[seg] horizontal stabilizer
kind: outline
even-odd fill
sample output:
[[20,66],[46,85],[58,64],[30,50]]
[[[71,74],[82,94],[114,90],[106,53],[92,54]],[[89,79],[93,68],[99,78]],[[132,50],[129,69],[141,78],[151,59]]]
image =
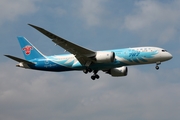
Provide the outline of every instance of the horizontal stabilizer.
[[30,65],[34,65],[34,63],[32,62],[30,62],[26,60],[16,57],[9,55],[5,55],[5,56],[18,62],[22,62]]

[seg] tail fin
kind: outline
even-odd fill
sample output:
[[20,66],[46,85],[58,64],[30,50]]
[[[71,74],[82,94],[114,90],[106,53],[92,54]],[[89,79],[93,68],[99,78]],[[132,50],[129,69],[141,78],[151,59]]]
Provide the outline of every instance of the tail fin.
[[45,58],[45,56],[36,48],[24,37],[18,36],[20,37],[17,37],[21,47],[21,49],[23,52],[24,56],[26,60],[30,60],[36,58]]

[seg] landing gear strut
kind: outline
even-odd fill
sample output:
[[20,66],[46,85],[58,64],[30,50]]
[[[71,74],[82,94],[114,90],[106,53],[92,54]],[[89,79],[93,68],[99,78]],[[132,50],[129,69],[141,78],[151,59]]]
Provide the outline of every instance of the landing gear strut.
[[92,80],[99,79],[101,77],[96,73],[99,71],[95,70],[92,72],[94,73],[91,77]]
[[85,73],[85,74],[90,73],[93,71],[93,73],[94,73],[91,77],[92,80],[99,79],[101,77],[97,74],[98,70],[94,70],[90,69],[91,68],[87,68],[82,71]]
[[156,66],[155,67],[157,71],[159,68],[158,64],[159,65],[162,63],[160,62],[156,62]]

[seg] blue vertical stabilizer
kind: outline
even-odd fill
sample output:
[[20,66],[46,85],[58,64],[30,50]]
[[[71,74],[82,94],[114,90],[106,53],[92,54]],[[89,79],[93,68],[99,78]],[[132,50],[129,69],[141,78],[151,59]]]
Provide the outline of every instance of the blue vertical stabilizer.
[[45,56],[36,48],[24,37],[20,36],[17,37],[21,47],[21,49],[23,53],[26,60],[29,60],[37,58],[45,58]]

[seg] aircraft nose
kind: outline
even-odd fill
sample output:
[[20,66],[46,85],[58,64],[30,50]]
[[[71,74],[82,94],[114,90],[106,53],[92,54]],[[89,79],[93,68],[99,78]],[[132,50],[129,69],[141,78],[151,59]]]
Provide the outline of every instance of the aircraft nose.
[[169,60],[173,58],[172,54],[171,54],[168,52],[166,56],[167,59]]

